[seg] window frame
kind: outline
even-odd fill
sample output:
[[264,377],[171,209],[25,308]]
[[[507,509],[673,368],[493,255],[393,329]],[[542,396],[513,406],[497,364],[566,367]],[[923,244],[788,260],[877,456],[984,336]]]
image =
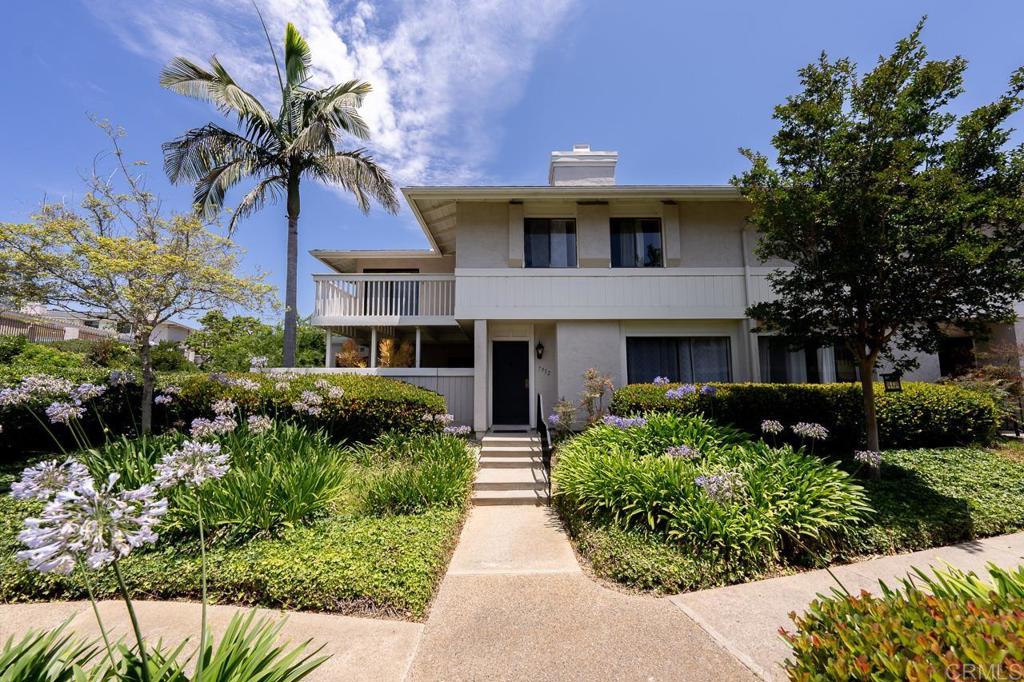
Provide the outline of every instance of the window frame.
[[[672,340],[676,342],[675,355],[679,356],[679,344],[683,341],[689,342],[690,367],[691,383],[733,383],[735,379],[733,363],[733,337],[728,334],[701,333],[695,334],[671,334],[628,334],[624,337],[625,341],[624,355],[626,364],[625,369],[627,383],[636,383],[635,377],[631,376],[630,369],[629,348],[631,340],[662,340]],[[726,379],[697,379],[693,359],[693,340],[711,339],[724,341]],[[671,380],[686,383],[682,378],[682,372],[680,372],[680,378]]]
[[[579,237],[578,226],[576,217],[540,216],[525,216],[523,220],[523,269],[575,269],[579,267]],[[559,221],[572,225],[573,247],[571,254],[572,265],[551,265],[551,232],[550,228],[553,221]],[[531,222],[546,222],[548,226],[548,265],[531,265],[530,262],[528,246],[530,237],[529,227]]]
[[[666,267],[664,222],[660,216],[610,216],[609,221],[609,242],[610,250],[609,267],[617,269],[637,269],[660,268]],[[658,263],[650,265],[637,262],[643,250],[638,242],[639,236],[647,233],[638,229],[646,221],[656,221],[658,227],[657,231],[658,239]],[[615,257],[617,252],[615,239],[616,233],[616,223],[622,223],[630,220],[632,224],[634,255],[634,264],[615,264]]]

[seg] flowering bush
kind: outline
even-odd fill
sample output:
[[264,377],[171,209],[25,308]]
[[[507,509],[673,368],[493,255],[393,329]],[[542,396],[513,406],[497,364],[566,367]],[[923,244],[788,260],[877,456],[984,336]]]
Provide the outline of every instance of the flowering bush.
[[[194,373],[164,377],[155,394],[154,426],[157,431],[194,424],[202,437],[235,428],[231,421],[261,415],[292,419],[316,428],[323,428],[337,440],[369,441],[385,431],[397,429],[415,433],[439,431],[443,425],[420,421],[423,414],[445,413],[444,397],[421,388],[382,377],[339,375],[240,375]],[[80,448],[102,443],[112,436],[137,432],[137,405],[141,390],[133,373],[124,371],[88,375],[83,382],[49,375],[29,375],[9,386],[0,388],[0,428],[6,436],[0,440],[0,449],[32,449],[55,441],[63,448]]]
[[[651,411],[669,411],[681,414],[705,414],[713,417],[717,422],[731,424],[752,434],[764,433],[796,445],[808,442],[806,436],[762,429],[763,423],[774,429],[774,423],[792,425],[801,422],[818,424],[828,432],[825,450],[851,452],[864,442],[863,407],[860,386],[851,384],[712,384],[713,392],[688,384],[634,384],[616,389],[610,405],[611,414],[630,416]],[[903,392],[885,394],[879,386],[876,401],[881,442],[884,448],[934,447],[990,441],[999,425],[996,402],[988,395],[958,386],[905,382]]]
[[990,582],[954,569],[935,570],[931,576],[917,569],[894,590],[882,584],[880,596],[864,592],[855,596],[835,591],[832,597],[815,599],[803,615],[793,615],[796,632],[780,631],[793,650],[785,666],[791,680],[873,680],[877,679],[952,680],[1008,680],[1024,678],[1024,579],[1024,567],[1009,572],[989,565]]
[[[140,679],[145,682],[184,678],[184,667],[194,655],[196,662],[195,679],[204,679],[204,664],[230,658],[240,667],[257,665],[264,680],[294,680],[291,668],[297,658],[311,670],[327,660],[303,654],[304,645],[291,652],[252,644],[262,640],[271,645],[279,630],[266,621],[235,616],[218,650],[211,652],[207,622],[205,543],[200,515],[200,548],[202,552],[202,598],[198,652],[179,662],[184,646],[167,655],[144,637],[120,565],[135,549],[158,542],[157,526],[168,510],[168,502],[158,491],[180,483],[193,489],[225,475],[229,465],[219,446],[186,442],[183,447],[165,456],[155,468],[158,478],[137,488],[119,487],[120,474],[111,472],[99,485],[85,465],[74,460],[46,462],[24,470],[21,480],[11,487],[17,497],[43,500],[47,502],[38,516],[27,518],[17,538],[25,548],[15,556],[32,571],[69,575],[75,571],[82,572],[103,642],[106,659],[88,674],[83,667],[99,655],[74,646],[72,655],[64,656],[64,645],[43,634],[39,640],[50,643],[42,649],[25,649],[9,639],[0,655],[1,660],[14,654],[25,659],[18,662],[24,672],[37,666],[49,654],[56,654],[48,665],[46,678],[75,679]],[[132,625],[135,647],[112,646],[95,600],[90,574],[111,568]],[[196,506],[203,507],[202,497],[195,494]]]
[[846,473],[814,457],[786,446],[775,449],[732,428],[716,426],[700,416],[650,412],[626,429],[614,424],[596,425],[560,447],[557,463],[552,475],[556,500],[563,512],[623,528],[649,532],[703,557],[711,554],[740,567],[766,567],[782,562],[811,557],[820,551],[845,547],[851,531],[871,514],[862,488]]

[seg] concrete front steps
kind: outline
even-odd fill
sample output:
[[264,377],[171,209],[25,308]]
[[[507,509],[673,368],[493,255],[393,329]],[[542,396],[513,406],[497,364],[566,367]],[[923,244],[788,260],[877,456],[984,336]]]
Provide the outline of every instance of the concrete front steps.
[[483,437],[472,500],[475,505],[547,505],[549,501],[547,474],[543,464],[541,441],[537,434],[514,434],[490,433]]

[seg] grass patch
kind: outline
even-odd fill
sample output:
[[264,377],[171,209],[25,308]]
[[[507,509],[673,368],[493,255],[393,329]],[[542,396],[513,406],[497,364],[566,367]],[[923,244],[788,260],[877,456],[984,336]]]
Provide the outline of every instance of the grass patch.
[[[822,557],[829,561],[840,562],[868,555],[902,553],[1024,530],[1024,445],[1013,442],[996,449],[952,448],[886,451],[881,481],[861,480],[869,504],[875,511],[865,524],[852,528],[846,550]],[[690,591],[758,579],[806,567],[782,563],[771,567],[746,569],[696,553],[653,533],[636,530],[625,530],[605,521],[584,519],[563,508],[562,512],[579,552],[586,557],[597,575],[635,589],[662,592]]]

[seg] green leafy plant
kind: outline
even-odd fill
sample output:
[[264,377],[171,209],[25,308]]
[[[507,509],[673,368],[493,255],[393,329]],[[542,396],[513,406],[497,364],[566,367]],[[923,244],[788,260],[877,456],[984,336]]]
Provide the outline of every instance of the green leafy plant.
[[864,592],[856,596],[835,590],[831,596],[817,598],[803,615],[793,615],[796,632],[780,631],[793,650],[785,666],[791,680],[966,679],[1018,679],[1024,674],[1024,591],[1024,567],[1008,571],[989,564],[990,582],[953,568],[934,570],[931,575],[917,569],[893,590],[881,582],[881,596]]
[[612,418],[570,440],[560,448],[553,478],[558,504],[585,517],[608,522],[625,529],[644,529],[700,553],[709,552],[746,566],[761,566],[784,560],[806,559],[844,544],[851,531],[871,514],[863,490],[846,472],[791,447],[773,448],[764,443],[752,441],[735,429],[716,426],[701,416],[651,413],[622,427]]
[[[194,680],[260,680],[290,682],[301,679],[327,659],[304,653],[307,643],[289,652],[275,644],[280,628],[263,619],[253,624],[253,614],[235,616],[220,643],[212,652],[207,624],[208,582],[203,489],[221,478],[231,469],[230,457],[222,452],[219,444],[193,440],[165,454],[151,467],[155,478],[138,488],[119,487],[116,471],[98,482],[87,467],[75,459],[44,461],[25,469],[20,480],[11,486],[11,495],[22,500],[46,503],[39,515],[27,521],[17,539],[26,547],[15,555],[30,571],[68,576],[78,573],[84,583],[102,639],[105,661],[89,674],[76,667],[71,671],[74,680],[110,678],[143,682],[183,682],[187,679],[180,659],[187,641],[169,653],[145,639],[121,565],[130,554],[159,540],[156,530],[169,505],[167,499],[160,497],[160,490],[176,489],[179,499],[191,499],[195,504],[200,552],[201,617]],[[112,644],[97,605],[93,574],[113,573],[118,596],[124,601],[134,637],[134,648],[122,643]],[[22,640],[32,660],[51,668],[47,652],[63,652],[69,644],[59,638],[59,630],[50,638]],[[62,675],[68,661],[53,655],[56,672]],[[19,648],[10,641],[3,654]],[[85,654],[71,650],[72,660]]]
[[56,628],[44,631],[30,630],[19,638],[9,637],[0,651],[0,678],[6,682],[77,682],[83,673],[83,667],[96,658],[101,648],[95,643],[76,638],[67,631],[68,621]]
[[[730,424],[752,434],[761,434],[761,421],[772,418],[790,426],[798,422],[813,422],[826,426],[830,435],[824,445],[826,451],[849,452],[865,442],[861,388],[853,384],[714,384],[714,395],[703,395],[698,391],[676,398],[667,397],[666,393],[679,385],[631,384],[615,391],[611,404],[612,414],[626,416],[653,411],[712,415],[716,422]],[[901,393],[883,393],[880,387],[876,396],[879,431],[883,447],[929,447],[989,442],[995,435],[999,421],[998,406],[991,396],[959,386],[906,382]],[[788,428],[781,436],[798,445],[798,441]]]
[[387,434],[371,446],[364,446],[358,456],[361,461],[382,466],[382,471],[371,480],[364,493],[364,503],[367,510],[374,514],[417,514],[436,507],[461,508],[465,503],[476,469],[475,459],[467,450],[463,440],[454,436],[444,435],[410,437],[396,434]]

